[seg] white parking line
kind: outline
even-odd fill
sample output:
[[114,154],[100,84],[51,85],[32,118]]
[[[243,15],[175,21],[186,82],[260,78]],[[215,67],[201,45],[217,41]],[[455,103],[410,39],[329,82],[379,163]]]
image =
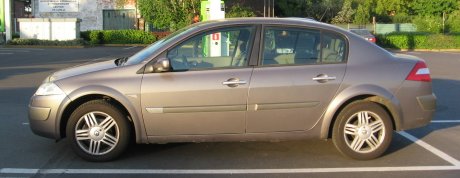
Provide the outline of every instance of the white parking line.
[[431,123],[460,123],[460,120],[432,120]]
[[0,52],[20,52],[25,53],[32,52],[29,50],[12,50],[8,49],[10,50],[0,49]]
[[372,167],[328,168],[310,168],[288,169],[32,169],[10,168],[4,168],[0,169],[0,174],[168,174],[172,175],[185,174],[281,174],[304,173],[326,173],[349,172],[386,172],[409,171],[435,171],[456,170],[460,170],[460,166],[410,166],[408,167]]
[[454,158],[436,148],[417,138],[404,131],[400,131],[399,134],[412,141],[416,144],[424,148],[434,154],[455,166],[460,167],[460,162]]
[[10,55],[14,53],[0,53],[1,54],[6,55]]
[[45,49],[37,48],[0,48],[0,50],[43,50]]

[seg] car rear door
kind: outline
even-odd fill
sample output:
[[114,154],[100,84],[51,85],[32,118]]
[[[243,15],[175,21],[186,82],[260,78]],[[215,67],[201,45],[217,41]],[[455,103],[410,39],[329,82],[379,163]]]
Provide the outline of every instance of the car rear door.
[[301,28],[279,27],[265,27],[263,34],[262,55],[259,66],[254,69],[250,87],[248,103],[247,128],[248,133],[280,132],[289,131],[302,131],[311,129],[318,121],[339,87],[345,73],[346,66],[347,44],[345,38],[337,34],[323,32],[319,30]]

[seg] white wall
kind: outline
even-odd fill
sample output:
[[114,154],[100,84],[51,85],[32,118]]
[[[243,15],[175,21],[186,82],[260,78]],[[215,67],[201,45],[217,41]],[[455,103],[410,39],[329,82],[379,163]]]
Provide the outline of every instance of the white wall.
[[[81,19],[81,31],[94,30],[103,30],[103,9],[117,9],[116,5],[115,0],[79,0],[79,12],[40,12],[39,5],[39,0],[33,0],[33,11],[34,17],[39,18],[77,18]],[[127,9],[135,9],[134,1],[131,0],[131,4],[125,5],[124,8]]]
[[32,39],[53,40],[72,40],[80,37],[79,20],[75,18],[57,18],[53,19],[45,18],[19,18],[18,20],[21,26],[20,31],[20,38]]

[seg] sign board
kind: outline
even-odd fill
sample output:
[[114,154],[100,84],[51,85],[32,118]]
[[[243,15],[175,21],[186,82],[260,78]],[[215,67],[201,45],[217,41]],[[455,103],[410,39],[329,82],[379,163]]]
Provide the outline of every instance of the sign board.
[[78,12],[79,10],[79,0],[38,0],[39,2],[39,12]]
[[221,33],[213,33],[215,34],[211,34],[211,38],[210,43],[211,43],[210,50],[210,56],[213,57],[218,57],[222,56],[221,51]]
[[4,0],[0,0],[0,32],[5,32],[5,13]]

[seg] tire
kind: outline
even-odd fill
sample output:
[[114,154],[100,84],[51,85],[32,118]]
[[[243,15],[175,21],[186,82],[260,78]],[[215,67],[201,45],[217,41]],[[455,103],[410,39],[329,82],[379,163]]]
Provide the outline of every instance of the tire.
[[339,114],[334,124],[332,137],[334,145],[344,155],[350,158],[360,160],[367,160],[374,159],[380,156],[385,152],[392,140],[393,129],[393,125],[390,117],[386,110],[383,107],[376,103],[367,101],[357,101],[346,106]]
[[66,131],[67,136],[71,143],[71,147],[77,155],[86,160],[94,162],[101,162],[113,160],[122,154],[126,149],[129,143],[130,137],[130,125],[125,115],[116,107],[108,102],[103,100],[93,100],[85,103],[77,108],[71,115],[67,124]]

